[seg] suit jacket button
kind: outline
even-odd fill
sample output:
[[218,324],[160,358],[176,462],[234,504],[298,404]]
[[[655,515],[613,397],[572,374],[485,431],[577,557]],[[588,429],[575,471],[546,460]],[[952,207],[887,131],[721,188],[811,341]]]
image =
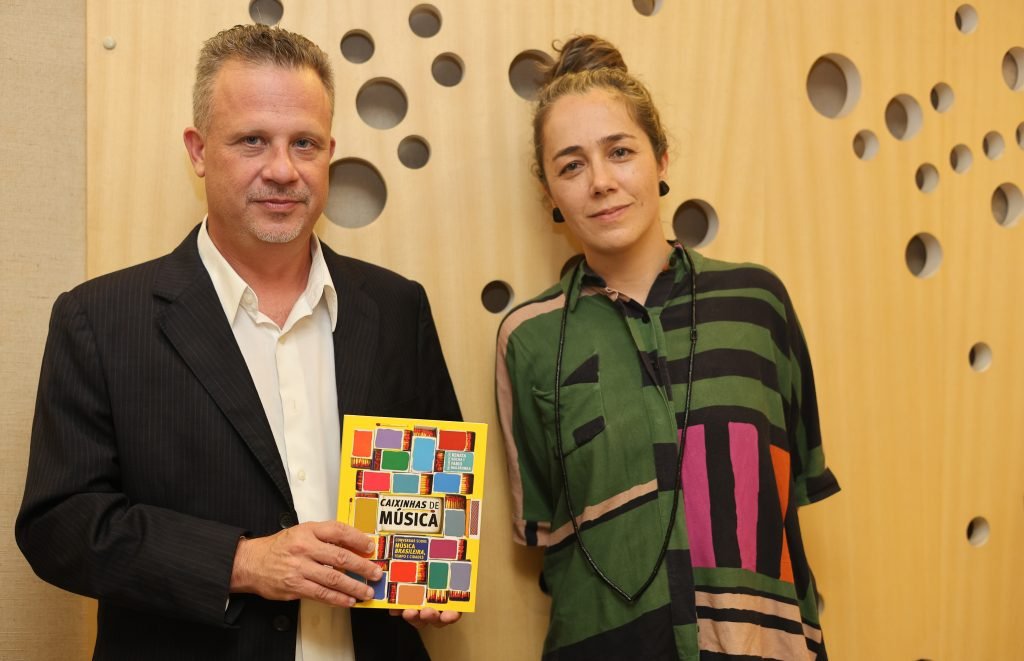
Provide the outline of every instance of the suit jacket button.
[[291,512],[285,512],[280,515],[279,520],[280,525],[282,529],[288,528],[297,525],[298,522],[295,514]]
[[282,632],[288,631],[291,627],[291,619],[285,615],[278,615],[273,618],[272,625],[275,630]]

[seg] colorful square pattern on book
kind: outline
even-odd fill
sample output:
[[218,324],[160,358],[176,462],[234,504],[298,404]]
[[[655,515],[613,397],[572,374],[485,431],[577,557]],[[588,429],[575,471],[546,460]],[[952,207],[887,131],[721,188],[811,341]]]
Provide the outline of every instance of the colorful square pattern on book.
[[379,581],[369,582],[375,597],[356,606],[376,608],[431,608],[469,612],[475,610],[476,582],[479,566],[479,539],[487,429],[485,424],[355,416],[344,416],[341,477],[339,486],[338,519],[374,538],[374,550],[365,556],[378,564],[384,575]]

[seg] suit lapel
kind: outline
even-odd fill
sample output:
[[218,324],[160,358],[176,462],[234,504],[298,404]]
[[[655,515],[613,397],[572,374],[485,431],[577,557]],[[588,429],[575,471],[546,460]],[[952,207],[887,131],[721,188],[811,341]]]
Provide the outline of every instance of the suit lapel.
[[197,230],[193,230],[178,248],[165,259],[154,285],[154,295],[166,302],[163,313],[158,315],[157,322],[168,339],[253,453],[289,504],[293,504],[284,467],[256,389],[208,274],[202,264],[196,245]]
[[334,356],[339,415],[343,417],[347,413],[365,413],[372,375],[373,358],[376,354],[379,324],[379,311],[377,305],[362,289],[363,278],[347,259],[338,255],[321,243],[331,277],[338,295],[338,317],[334,337]]

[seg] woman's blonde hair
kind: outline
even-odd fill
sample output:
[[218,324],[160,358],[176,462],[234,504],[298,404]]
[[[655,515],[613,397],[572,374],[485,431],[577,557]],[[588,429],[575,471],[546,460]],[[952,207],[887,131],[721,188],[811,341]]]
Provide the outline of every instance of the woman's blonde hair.
[[580,35],[569,39],[561,48],[552,45],[560,57],[544,73],[545,82],[539,91],[533,119],[533,133],[535,153],[534,174],[546,185],[543,163],[543,126],[552,105],[563,96],[571,94],[582,95],[595,88],[607,89],[623,101],[630,115],[648,136],[656,158],[660,161],[667,152],[668,141],[657,110],[649,91],[637,78],[630,74],[621,54],[610,42],[593,35]]

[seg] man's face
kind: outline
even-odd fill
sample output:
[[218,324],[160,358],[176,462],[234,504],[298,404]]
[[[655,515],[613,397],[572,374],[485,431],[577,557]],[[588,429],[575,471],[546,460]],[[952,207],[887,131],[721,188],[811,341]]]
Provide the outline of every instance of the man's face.
[[185,140],[196,174],[205,178],[209,231],[221,251],[239,256],[266,243],[278,244],[307,240],[327,201],[329,164],[336,144],[331,136],[331,113],[328,95],[313,69],[291,69],[268,64],[257,65],[230,60],[222,66],[214,81],[211,112],[205,129],[186,128]]

